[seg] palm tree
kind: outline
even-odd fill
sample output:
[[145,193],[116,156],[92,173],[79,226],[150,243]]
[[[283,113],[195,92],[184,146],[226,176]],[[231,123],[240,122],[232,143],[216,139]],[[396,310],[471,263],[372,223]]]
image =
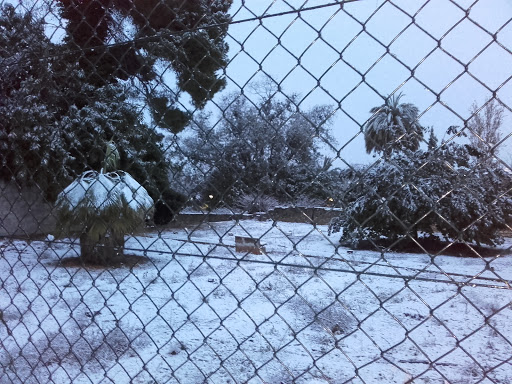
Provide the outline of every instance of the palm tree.
[[384,104],[378,107],[374,107],[369,112],[373,114],[366,123],[364,127],[365,143],[367,153],[376,152],[380,152],[388,154],[396,150],[410,149],[411,150],[417,150],[423,137],[424,128],[419,124],[418,119],[419,109],[411,103],[399,103],[403,95],[400,94],[389,97]]
[[56,207],[62,234],[73,235],[80,232],[80,241],[81,257],[84,262],[95,264],[105,264],[123,256],[124,246],[124,235],[140,227],[153,208],[153,201],[146,190],[126,172],[121,171],[105,172],[105,170],[116,168],[119,158],[119,154],[113,144],[109,143],[107,147],[107,153],[101,171],[88,171],[84,173],[61,192],[57,199]]

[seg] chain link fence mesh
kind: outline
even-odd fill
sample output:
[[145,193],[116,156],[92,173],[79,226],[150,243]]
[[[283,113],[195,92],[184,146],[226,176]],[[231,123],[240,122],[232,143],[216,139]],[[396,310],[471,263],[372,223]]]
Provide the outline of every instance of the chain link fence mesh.
[[512,383],[512,263],[509,238],[512,208],[509,146],[512,91],[512,7],[507,2],[366,0],[338,1],[106,0],[0,1],[0,383]]

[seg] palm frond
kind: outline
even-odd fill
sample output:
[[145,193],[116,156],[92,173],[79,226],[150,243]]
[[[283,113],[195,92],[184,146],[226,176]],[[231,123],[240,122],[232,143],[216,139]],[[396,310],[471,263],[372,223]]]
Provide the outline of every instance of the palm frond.
[[409,103],[399,104],[400,100],[404,94],[400,93],[390,96],[382,106],[372,108],[369,112],[373,114],[364,125],[365,143],[367,152],[387,152],[401,148],[407,148],[413,150],[418,149],[424,130],[418,122],[419,111],[417,107]]
[[64,233],[70,233],[75,231],[85,230],[96,238],[104,235],[107,231],[119,233],[128,233],[143,223],[153,206],[153,201],[144,187],[143,187],[128,174],[121,171],[107,173],[88,171],[73,182],[59,194],[56,204],[60,224]]

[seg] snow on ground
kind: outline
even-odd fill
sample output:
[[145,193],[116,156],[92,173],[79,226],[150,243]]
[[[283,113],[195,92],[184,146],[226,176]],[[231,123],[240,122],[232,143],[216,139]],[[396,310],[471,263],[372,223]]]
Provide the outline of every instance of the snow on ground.
[[[414,383],[512,383],[512,377],[512,259],[510,255],[487,259],[355,251],[336,246],[338,235],[328,236],[326,226],[266,221],[245,220],[204,224],[198,227],[146,233],[127,239],[126,253],[146,255],[149,261],[132,267],[106,268],[61,267],[58,260],[79,255],[78,244],[67,241],[0,241],[0,347],[0,383],[293,383],[404,383],[416,376]],[[235,253],[234,236],[252,236],[265,244],[266,256]]]

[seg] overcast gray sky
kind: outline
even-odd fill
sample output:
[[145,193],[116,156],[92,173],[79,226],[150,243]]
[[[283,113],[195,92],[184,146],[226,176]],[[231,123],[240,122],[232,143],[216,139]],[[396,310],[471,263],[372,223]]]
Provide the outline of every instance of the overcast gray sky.
[[[343,8],[339,5],[293,14],[232,25],[229,30],[230,62],[225,72],[230,82],[226,92],[247,88],[248,83],[264,74],[268,75],[281,85],[286,93],[299,92],[304,98],[302,104],[305,108],[317,104],[330,104],[336,107],[341,106],[334,119],[333,132],[343,150],[340,155],[352,164],[369,162],[372,158],[365,154],[360,127],[368,118],[370,108],[383,104],[383,98],[393,92],[404,92],[403,101],[414,103],[423,114],[420,120],[424,126],[433,126],[440,139],[450,125],[463,125],[461,118],[468,118],[470,105],[475,101],[481,106],[495,91],[500,100],[512,109],[512,0],[396,0],[389,2],[382,0],[359,0],[344,4]],[[232,9],[235,21],[329,3],[329,0],[246,0],[235,0]],[[508,110],[503,133],[508,134],[512,131],[511,115]],[[510,155],[507,147],[499,153],[507,161]]]

